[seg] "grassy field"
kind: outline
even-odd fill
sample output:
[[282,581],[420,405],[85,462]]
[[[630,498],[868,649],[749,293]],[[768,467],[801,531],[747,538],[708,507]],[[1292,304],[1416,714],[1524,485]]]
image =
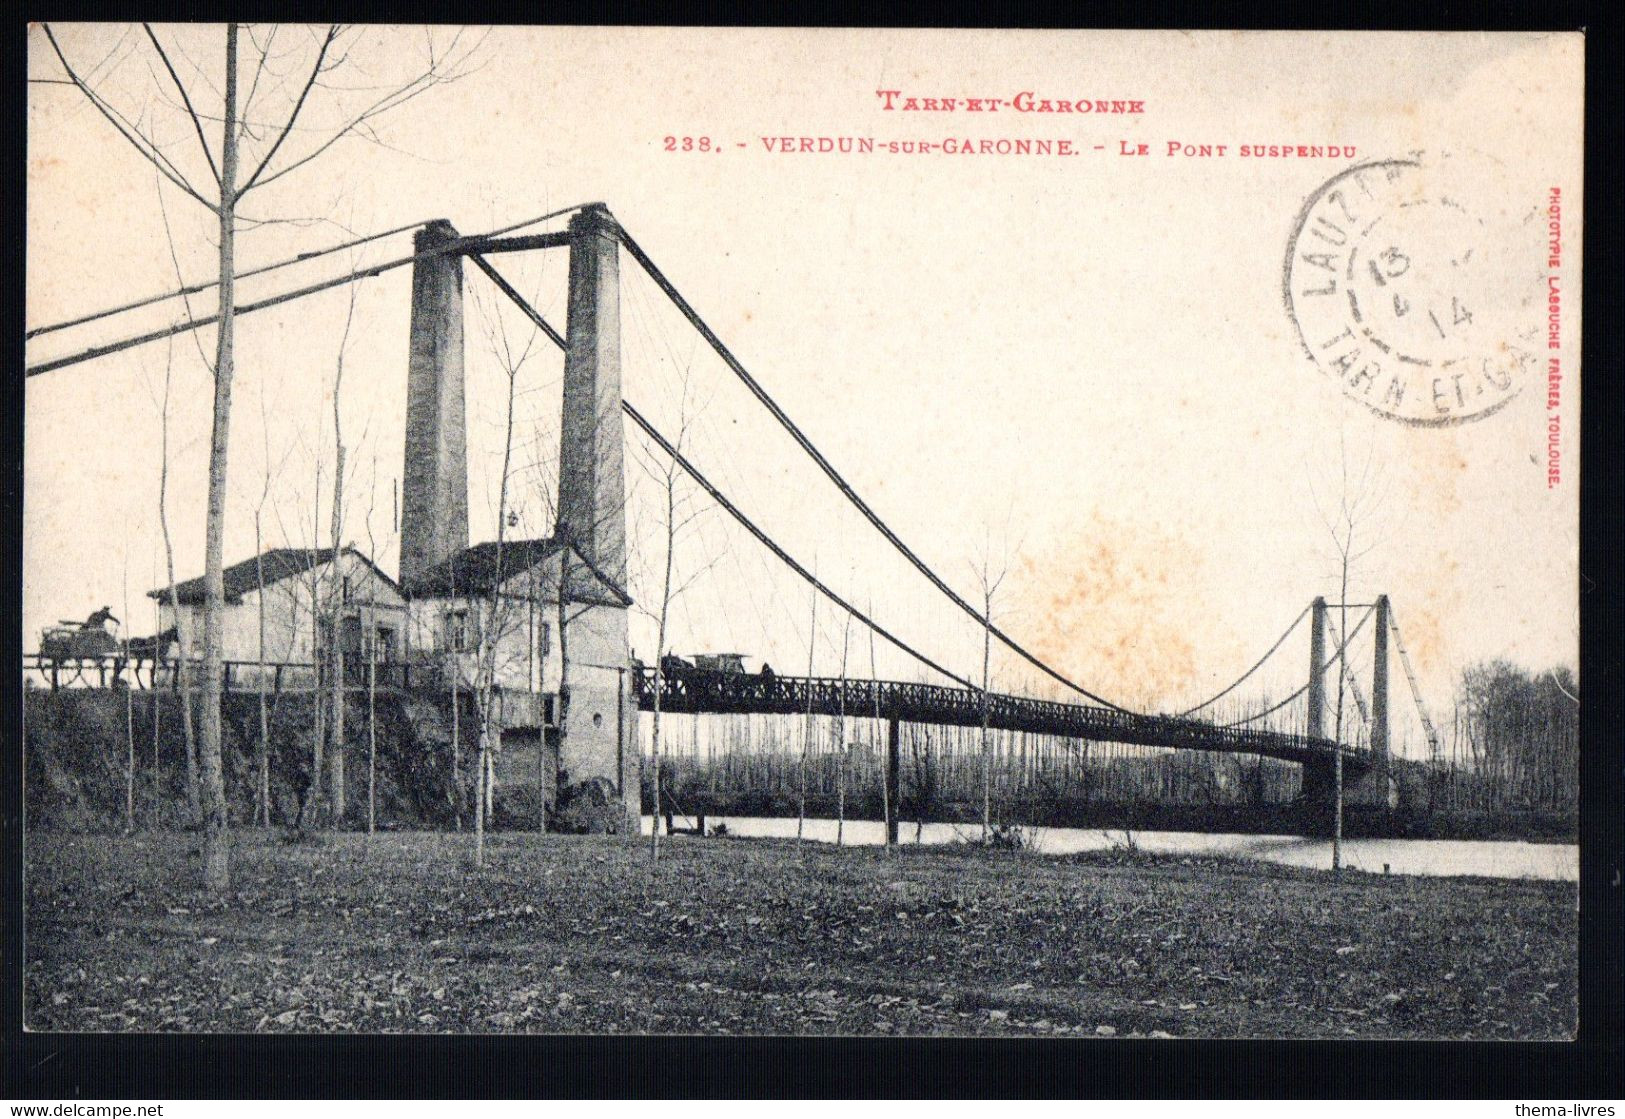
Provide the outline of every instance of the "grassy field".
[[217,900],[196,891],[195,837],[153,833],[124,838],[32,833],[27,850],[26,1011],[29,1028],[46,1030],[1012,1034],[1064,1036],[1565,1038],[1575,1024],[1577,912],[1573,886],[1547,883],[1342,875],[1207,859],[1157,859],[1128,854],[1059,858],[969,849],[847,849],[773,841],[675,837],[651,866],[646,845],[610,838],[496,834],[483,872],[468,865],[469,837],[443,834],[337,835],[293,845],[270,833],[237,834],[232,894]]

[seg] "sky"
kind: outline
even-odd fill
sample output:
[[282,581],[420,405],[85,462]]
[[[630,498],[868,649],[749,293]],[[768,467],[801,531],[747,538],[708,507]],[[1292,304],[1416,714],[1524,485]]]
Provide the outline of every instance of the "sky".
[[[244,268],[437,217],[472,233],[603,200],[730,348],[887,522],[968,599],[1003,568],[994,619],[1073,679],[1117,701],[1169,711],[1188,706],[1237,677],[1319,593],[1336,601],[1341,572],[1324,517],[1353,486],[1365,496],[1349,599],[1390,595],[1425,698],[1441,712],[1466,664],[1499,656],[1537,670],[1577,661],[1581,38],[1566,35],[786,31],[366,28],[289,140],[282,163],[313,150],[342,115],[435,54],[461,64],[458,80],[432,88],[252,196],[237,253]],[[27,379],[22,633],[111,604],[133,634],[150,631],[148,590],[166,583],[159,509],[164,374],[170,377],[166,494],[178,579],[201,573],[212,335],[207,329]],[[1490,280],[1467,356],[1529,351],[1506,406],[1457,426],[1410,426],[1350,398],[1301,340],[1281,275],[1301,219],[1323,186],[1355,164],[1401,158],[1426,169],[1394,186],[1394,212],[1464,214],[1458,233]],[[328,541],[335,370],[347,456],[345,537],[395,570],[394,493],[402,463],[409,270],[244,317],[239,327],[226,562],[268,546]],[[688,419],[687,451],[765,529],[850,599],[964,674],[980,673],[980,639],[855,516],[623,254],[625,394],[670,435]],[[209,277],[214,267],[210,214],[157,176],[70,84],[29,85],[27,315],[30,330]],[[673,643],[680,652],[732,648],[792,670],[822,671],[868,664],[868,641],[687,489],[699,515],[679,537]],[[470,500],[475,540],[493,536],[506,406],[505,352],[525,354],[515,379],[516,456],[509,501],[526,536],[548,533],[561,360],[470,268],[467,283]],[[166,76],[139,27],[54,26],[68,60],[198,184],[211,175]],[[633,646],[652,650],[659,563],[658,457],[629,437],[632,592],[643,607]],[[311,30],[258,27],[243,47],[272,46],[251,113],[260,154],[314,54]],[[157,29],[196,103],[219,107],[224,33],[208,26]],[[410,253],[405,234],[243,283],[246,300]],[[173,302],[30,341],[29,364],[179,320]],[[554,324],[564,327],[564,255],[538,252],[493,260]],[[886,141],[1068,140],[1073,156],[888,153]],[[1548,278],[1561,272],[1563,397],[1551,408],[1545,375]],[[1142,101],[1140,113],[1019,113],[1011,103],[1025,90],[1037,101]],[[1302,626],[1259,687],[1291,690],[1308,657]],[[1240,145],[1353,147],[1353,156],[1241,158]],[[1554,186],[1563,200],[1563,265],[1548,266],[1546,212]],[[30,35],[30,78],[64,77],[39,29]],[[991,670],[1008,687],[1041,690],[1031,671],[1001,653]],[[818,137],[876,140],[875,153],[817,152]],[[1548,486],[1548,429],[1558,414],[1562,481]],[[908,96],[956,100],[953,112],[904,111]],[[883,647],[876,671],[914,671]],[[1003,101],[997,112],[965,110],[966,98]]]

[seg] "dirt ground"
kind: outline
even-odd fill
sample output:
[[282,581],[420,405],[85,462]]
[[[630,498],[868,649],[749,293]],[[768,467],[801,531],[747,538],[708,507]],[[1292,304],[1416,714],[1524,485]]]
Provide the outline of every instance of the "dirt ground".
[[31,832],[27,848],[26,1016],[32,1030],[506,1032],[1566,1039],[1575,1029],[1577,909],[1573,885],[1514,881],[1335,875],[1241,862],[1128,854],[1058,857],[966,848],[853,849],[785,841],[673,837],[652,865],[646,840],[509,834],[491,836],[484,870],[470,866],[471,836],[435,833],[330,835],[292,845],[270,831],[234,835],[233,892],[216,899],[197,891],[196,837],[165,832],[113,837]]

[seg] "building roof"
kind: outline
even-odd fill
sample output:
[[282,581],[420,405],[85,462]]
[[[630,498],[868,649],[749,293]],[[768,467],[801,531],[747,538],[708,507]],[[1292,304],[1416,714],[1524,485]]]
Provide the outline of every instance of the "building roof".
[[[238,603],[244,595],[259,588],[262,565],[264,584],[268,586],[284,579],[303,574],[330,562],[335,551],[331,548],[274,548],[225,568],[223,573],[224,597],[228,603]],[[200,576],[177,584],[175,590],[180,602],[186,604],[198,604],[204,601],[204,579]],[[339,550],[353,554],[369,567],[393,589],[400,590],[396,583],[365,555],[352,547],[346,546]],[[146,592],[150,598],[169,600],[170,588],[166,586]]]
[[[426,570],[402,581],[402,590],[408,597],[425,598],[465,597],[491,593],[500,582],[505,582],[533,568],[562,550],[563,544],[553,537],[524,540],[505,540],[500,543],[500,570],[498,542],[488,541],[465,548]],[[622,588],[606,576],[577,549],[571,548],[574,554],[615,602],[623,606],[630,605],[631,599]]]

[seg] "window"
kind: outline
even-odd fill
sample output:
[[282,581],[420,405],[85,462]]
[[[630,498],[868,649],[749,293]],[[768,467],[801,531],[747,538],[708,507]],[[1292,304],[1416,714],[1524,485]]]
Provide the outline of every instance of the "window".
[[444,647],[447,651],[458,652],[467,652],[475,649],[478,641],[477,632],[477,619],[471,620],[467,607],[461,607],[446,611],[445,617],[444,638]]

